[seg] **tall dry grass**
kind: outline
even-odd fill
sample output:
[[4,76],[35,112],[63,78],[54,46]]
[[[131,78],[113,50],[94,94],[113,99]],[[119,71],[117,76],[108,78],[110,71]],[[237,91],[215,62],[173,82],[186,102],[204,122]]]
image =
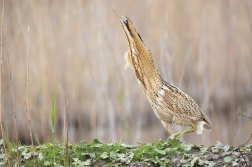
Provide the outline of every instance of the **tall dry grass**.
[[[68,107],[69,115],[69,141],[74,142],[96,138],[105,142],[110,140],[117,141],[121,139],[129,143],[133,143],[137,141],[148,142],[158,139],[165,139],[169,136],[153,112],[145,96],[139,87],[132,70],[124,70],[124,60],[123,55],[128,45],[122,28],[112,9],[130,18],[147,46],[152,51],[157,66],[165,80],[179,87],[196,100],[212,121],[213,127],[211,132],[204,131],[203,135],[189,134],[183,137],[185,141],[209,145],[219,140],[225,143],[236,145],[243,143],[248,138],[252,123],[248,120],[238,116],[235,112],[244,111],[251,115],[252,109],[252,11],[252,2],[248,0],[240,1],[230,0],[220,1],[216,0],[210,1],[163,1],[100,1],[96,0],[90,1],[57,1],[7,0],[5,4],[3,39],[2,116],[4,127],[13,138],[14,134],[11,95],[11,91],[8,81],[7,53],[9,53],[12,66],[13,88],[15,93],[19,138],[23,142],[30,142],[27,122],[23,104],[26,100],[26,70],[27,26],[30,25],[29,40],[29,102],[31,123],[41,142],[51,141],[50,124],[51,96],[55,87],[57,106],[56,132],[59,140],[63,132],[65,98],[69,89],[69,103]],[[175,131],[183,128],[175,126]]]

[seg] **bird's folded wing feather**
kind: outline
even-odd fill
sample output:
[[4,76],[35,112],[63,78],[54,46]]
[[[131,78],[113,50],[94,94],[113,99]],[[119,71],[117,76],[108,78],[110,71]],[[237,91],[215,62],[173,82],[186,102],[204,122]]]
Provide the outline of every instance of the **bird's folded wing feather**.
[[164,83],[160,90],[165,92],[161,93],[158,93],[161,91],[158,91],[157,97],[158,96],[162,96],[163,100],[162,105],[167,109],[166,112],[169,112],[174,116],[184,120],[193,121],[197,121],[202,120],[203,116],[202,111],[195,101],[190,97],[186,94],[176,87],[166,83]]

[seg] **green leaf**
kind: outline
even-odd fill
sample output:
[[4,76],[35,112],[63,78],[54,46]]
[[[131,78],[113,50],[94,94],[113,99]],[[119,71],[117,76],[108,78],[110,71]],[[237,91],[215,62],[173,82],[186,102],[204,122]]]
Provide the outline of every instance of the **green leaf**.
[[185,164],[186,162],[187,164],[187,160],[185,159],[181,159],[180,162],[181,163]]
[[121,143],[121,146],[127,148],[136,148],[136,146],[132,145],[124,144],[126,143]]
[[32,152],[26,153],[27,152],[22,152],[23,157],[24,155],[24,159],[26,159],[26,160],[30,158],[31,158],[32,154]]
[[120,153],[115,154],[118,156],[116,157],[122,158],[126,157],[126,154]]
[[86,146],[87,144],[88,143],[84,140],[83,139],[80,143],[82,144],[80,145]]
[[89,156],[94,159],[96,157],[95,153],[89,153]]
[[223,148],[223,149],[225,152],[229,151],[230,147],[229,145],[225,145]]
[[164,150],[155,149],[155,151],[162,155],[165,155],[166,153],[166,151]]
[[232,166],[238,166],[239,164],[240,163],[234,162],[232,162]]
[[103,146],[103,144],[102,144],[96,143],[98,144],[95,144],[92,146],[89,147],[94,147],[99,148]]
[[199,159],[198,165],[203,166],[205,163],[203,160]]
[[127,159],[126,164],[129,164],[132,160],[133,156],[134,158],[134,153],[132,152],[130,152],[128,156],[128,161]]
[[204,160],[199,159],[198,165],[203,166],[204,165],[210,167],[214,167],[216,163],[217,162]]
[[135,142],[138,144],[142,146],[142,145],[146,145],[146,143],[140,142]]
[[3,144],[3,139],[0,139],[0,146],[4,145]]
[[98,139],[94,139],[93,142],[93,144],[98,144],[96,143],[101,144],[102,144]]
[[107,144],[107,146],[111,146],[116,145],[112,142],[111,142]]
[[216,163],[217,162],[211,161],[204,161],[205,163],[206,164],[210,167],[214,167]]
[[132,152],[128,153],[131,155],[128,156],[132,159],[134,157],[134,153]]
[[0,154],[0,159],[4,159],[6,156],[6,154]]
[[41,153],[39,153],[39,157],[38,155],[39,160],[43,160],[44,158],[43,154]]
[[107,152],[103,152],[101,156],[99,156],[103,159],[107,159],[109,157]]
[[51,165],[51,161],[45,161],[44,164],[46,166],[50,166]]
[[197,165],[196,164],[196,162],[201,158],[197,157],[194,157],[191,162],[191,166]]
[[213,153],[218,153],[219,151],[219,149],[214,147],[211,149]]
[[110,157],[113,159],[116,159],[116,155],[115,152],[111,151],[110,153]]
[[128,159],[126,162],[126,164],[130,164],[131,163],[131,159]]
[[233,157],[232,156],[228,156],[224,158],[224,162],[227,163],[231,162],[233,159]]
[[201,149],[200,147],[200,151],[203,153],[206,152],[208,148],[202,147]]
[[77,158],[73,158],[73,161],[76,162],[80,159]]
[[194,144],[183,144],[185,152],[186,151],[190,151],[194,146]]
[[103,146],[103,145],[98,139],[94,139],[92,143],[93,143],[93,145],[89,147],[94,147],[98,148]]
[[91,159],[89,159],[85,161],[80,163],[80,165],[88,166],[91,165]]
[[117,159],[119,161],[123,163],[125,163],[127,160],[127,158],[123,157],[121,157]]
[[224,145],[219,141],[217,141],[215,146],[218,148],[220,148]]
[[44,150],[48,149],[48,147],[44,145],[40,145],[36,147],[36,148]]

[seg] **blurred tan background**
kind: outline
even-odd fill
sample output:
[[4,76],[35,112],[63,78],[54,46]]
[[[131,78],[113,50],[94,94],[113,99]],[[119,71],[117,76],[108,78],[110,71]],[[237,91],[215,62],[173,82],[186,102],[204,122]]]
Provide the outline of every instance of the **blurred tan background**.
[[[64,100],[69,90],[69,142],[89,141],[96,138],[103,142],[123,140],[128,143],[134,144],[138,141],[145,142],[152,142],[160,139],[164,140],[169,136],[153,112],[145,95],[141,90],[131,69],[124,70],[125,61],[123,56],[128,46],[127,40],[119,21],[112,9],[130,18],[147,46],[152,51],[156,65],[165,80],[178,87],[192,97],[210,118],[213,124],[213,128],[211,132],[203,130],[203,135],[189,134],[183,137],[184,141],[198,144],[211,145],[219,141],[237,146],[244,143],[249,138],[249,134],[252,130],[252,121],[238,115],[237,112],[244,112],[250,116],[252,111],[252,1],[248,0],[241,1],[231,0],[166,1],[137,1],[133,0],[127,1],[76,0],[72,1],[48,0],[35,1],[31,0],[5,0],[3,36],[3,61],[2,94],[3,124],[5,131],[9,133],[10,137],[14,136],[14,122],[7,62],[7,53],[9,54],[11,66],[19,135],[21,142],[30,143],[24,106],[26,99],[26,73],[27,27],[30,26],[29,39],[29,60],[30,64],[29,99],[32,125],[41,143],[52,141],[50,117],[53,90],[55,89],[57,109],[56,128],[57,138],[61,142],[63,131],[63,122]],[[174,126],[176,132],[186,127]],[[2,14],[2,1],[0,2],[0,9]]]

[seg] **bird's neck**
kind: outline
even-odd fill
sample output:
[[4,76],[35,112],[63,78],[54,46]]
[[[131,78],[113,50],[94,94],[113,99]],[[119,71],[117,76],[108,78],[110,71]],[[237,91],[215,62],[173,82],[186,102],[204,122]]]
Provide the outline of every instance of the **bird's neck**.
[[133,68],[140,86],[147,96],[148,96],[149,100],[155,98],[155,94],[156,94],[158,89],[162,84],[162,79],[156,67],[155,66],[153,58],[150,52],[147,50],[140,52],[137,54],[131,53],[132,57],[131,57],[133,65]]

